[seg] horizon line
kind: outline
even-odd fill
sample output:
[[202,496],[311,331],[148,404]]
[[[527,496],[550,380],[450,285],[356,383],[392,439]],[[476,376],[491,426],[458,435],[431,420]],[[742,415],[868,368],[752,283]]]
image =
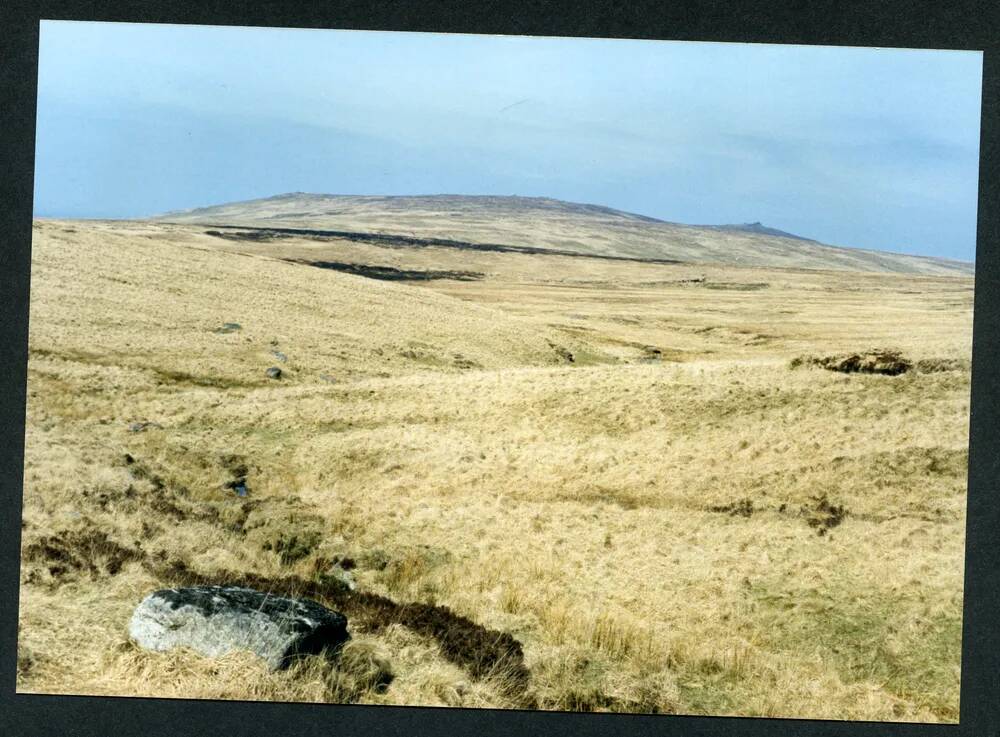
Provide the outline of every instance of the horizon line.
[[906,251],[893,251],[828,243],[765,224],[759,220],[750,222],[709,224],[705,223],[689,223],[673,220],[668,220],[655,216],[596,203],[566,200],[546,195],[494,194],[463,194],[456,192],[447,192],[412,194],[342,193],[312,192],[301,190],[292,190],[269,195],[251,197],[247,199],[229,200],[212,204],[168,210],[144,216],[116,216],[110,217],[32,214],[32,220],[130,221],[137,222],[229,205],[275,199],[292,196],[406,199],[453,197],[471,199],[515,199],[548,201],[587,207],[594,207],[669,225],[694,228],[738,228],[757,225],[786,234],[773,236],[811,242],[821,246],[879,253],[886,253],[950,263],[975,265],[975,255],[969,260],[919,254]]

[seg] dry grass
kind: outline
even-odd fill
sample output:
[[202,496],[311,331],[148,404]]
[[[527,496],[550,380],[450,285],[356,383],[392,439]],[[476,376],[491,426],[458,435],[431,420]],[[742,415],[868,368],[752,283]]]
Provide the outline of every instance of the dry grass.
[[[920,721],[957,721],[963,572],[972,282],[967,280],[710,267],[702,284],[683,282],[692,269],[507,254],[473,254],[460,264],[444,253],[356,249],[349,257],[408,268],[476,269],[489,275],[480,282],[387,283],[223,250],[197,229],[140,224],[37,223],[33,257],[18,688],[22,691],[662,712]],[[132,609],[148,590],[180,581],[176,562],[203,577],[252,574],[262,581],[315,581],[345,558],[364,595],[439,606],[521,643],[527,683],[508,664],[491,670],[470,666],[479,646],[450,642],[429,623],[384,622],[348,614],[355,640],[341,662],[309,661],[286,673],[270,674],[243,655],[211,662],[189,653],[151,654],[127,646],[125,628]],[[875,345],[938,368],[883,377],[787,366],[794,356],[857,352]],[[769,284],[766,289],[707,289],[720,284]],[[280,382],[263,376],[270,364],[286,371]],[[245,477],[247,498],[225,486]],[[243,326],[233,333],[212,332],[227,321]],[[137,420],[161,425],[130,433]],[[551,345],[574,353],[571,365]]]

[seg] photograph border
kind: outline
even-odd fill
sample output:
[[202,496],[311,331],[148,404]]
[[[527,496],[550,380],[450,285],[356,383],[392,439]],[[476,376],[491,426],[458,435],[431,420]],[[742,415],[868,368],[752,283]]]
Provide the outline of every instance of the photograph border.
[[[41,2],[0,11],[4,50],[0,70],[0,128],[8,175],[0,179],[2,244],[0,251],[0,290],[8,307],[0,321],[0,335],[7,354],[0,380],[0,409],[6,441],[0,445],[0,693],[0,733],[23,735],[216,735],[220,729],[240,735],[302,734],[457,735],[545,734],[550,735],[938,735],[1000,737],[1000,629],[993,624],[1000,607],[1000,500],[995,496],[1000,475],[1000,215],[1000,26],[1000,7],[983,2],[835,2],[809,5],[783,2],[635,2],[626,7],[607,1],[502,3],[374,1],[253,4],[210,0],[163,3],[105,0],[98,2]],[[604,714],[427,707],[370,706],[15,694],[16,655],[33,183],[39,21],[43,19],[561,36],[969,50],[983,50],[983,86],[973,346],[960,724],[947,725],[756,718]]]

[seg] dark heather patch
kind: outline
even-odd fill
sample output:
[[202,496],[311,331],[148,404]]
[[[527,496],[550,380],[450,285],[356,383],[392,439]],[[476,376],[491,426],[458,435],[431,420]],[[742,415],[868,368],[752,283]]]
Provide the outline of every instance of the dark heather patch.
[[394,267],[326,261],[317,261],[298,259],[285,259],[293,262],[365,277],[379,280],[394,281],[424,281],[445,279],[463,281],[472,281],[484,279],[485,274],[481,272],[453,270],[413,270],[399,269]]
[[149,505],[152,510],[160,514],[174,519],[178,521],[184,521],[195,515],[192,515],[187,511],[179,506],[173,501],[167,497],[154,495],[150,499]]
[[725,513],[731,516],[741,516],[747,518],[751,517],[754,511],[754,505],[752,500],[748,498],[744,499],[724,505],[720,505],[709,507],[709,511],[717,513]]
[[353,558],[347,557],[342,558],[338,557],[331,562],[335,565],[339,565],[343,570],[348,571],[356,568],[356,563]]
[[308,556],[321,542],[320,532],[316,530],[306,530],[297,532],[280,531],[272,540],[265,541],[262,546],[264,550],[273,551],[279,555],[282,564],[289,565]]
[[116,575],[125,563],[144,560],[145,555],[139,547],[133,548],[127,547],[112,539],[104,532],[87,530],[83,531],[64,531],[45,537],[23,548],[22,558],[26,561],[43,561],[47,563],[50,575],[59,578],[71,572],[86,572],[93,578],[100,576],[103,571],[110,575]]
[[522,645],[508,633],[486,628],[442,606],[419,603],[400,604],[386,597],[369,592],[351,591],[333,584],[307,580],[294,575],[273,578],[264,576],[221,571],[209,577],[191,570],[182,560],[168,561],[162,556],[146,560],[148,570],[159,578],[183,585],[209,585],[222,579],[230,585],[244,586],[288,597],[307,597],[342,612],[360,627],[372,632],[377,632],[392,624],[400,624],[420,635],[434,639],[446,659],[464,668],[476,679],[502,674],[509,688],[509,696],[522,699],[526,708],[531,708],[532,701],[526,693],[530,680],[530,673],[524,662]]
[[219,464],[234,477],[242,477],[247,475],[249,471],[244,456],[237,454],[223,454],[219,456]]
[[268,242],[284,238],[304,237],[312,240],[335,239],[369,243],[382,247],[392,248],[413,247],[441,247],[488,252],[516,253],[563,256],[604,260],[646,263],[673,264],[683,263],[679,260],[618,256],[599,254],[583,254],[575,251],[499,244],[477,243],[438,238],[422,238],[401,235],[359,232],[286,228],[253,228],[249,227],[217,225],[213,227],[229,230],[206,230],[205,234],[224,239],[238,241]]
[[825,495],[815,498],[815,503],[812,508],[802,507],[800,511],[809,526],[817,530],[819,536],[825,535],[828,530],[839,525],[849,513],[845,506],[831,504]]

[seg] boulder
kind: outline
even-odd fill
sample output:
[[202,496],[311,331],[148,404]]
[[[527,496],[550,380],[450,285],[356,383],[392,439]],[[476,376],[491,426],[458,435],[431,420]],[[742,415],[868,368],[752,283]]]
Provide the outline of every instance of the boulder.
[[296,657],[335,650],[350,638],[346,617],[311,600],[284,597],[235,586],[196,586],[155,591],[142,600],[133,613],[129,626],[129,635],[140,647],[159,652],[185,646],[209,657],[216,657],[235,650],[249,650],[264,659],[272,670],[283,669]]

